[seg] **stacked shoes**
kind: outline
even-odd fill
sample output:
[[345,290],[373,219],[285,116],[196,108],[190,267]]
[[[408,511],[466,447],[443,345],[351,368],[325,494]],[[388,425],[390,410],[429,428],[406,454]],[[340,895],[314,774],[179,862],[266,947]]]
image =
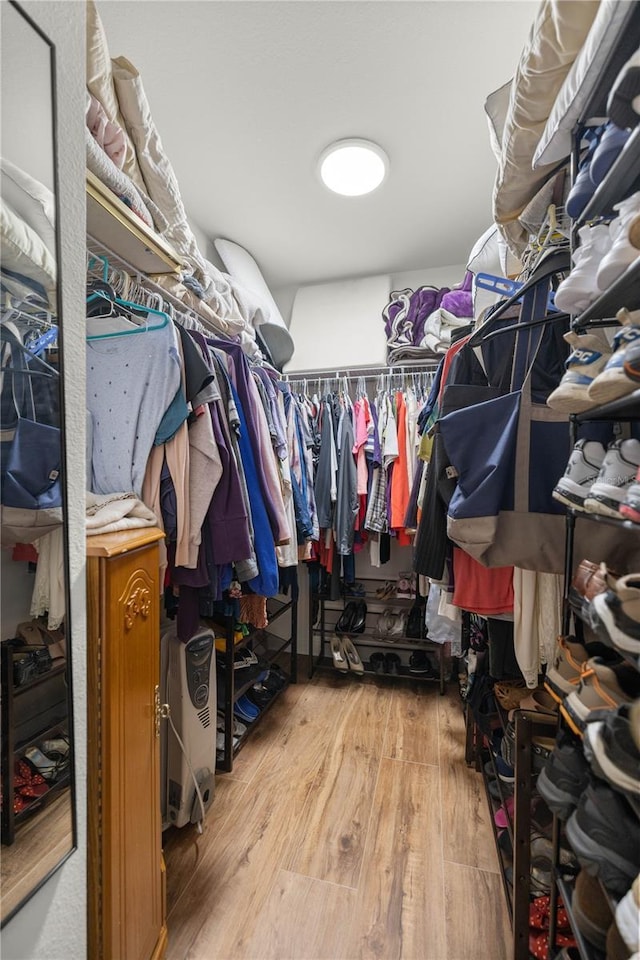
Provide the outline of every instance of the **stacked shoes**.
[[565,364],[565,372],[559,385],[549,396],[547,403],[552,409],[569,413],[580,413],[625,396],[637,390],[640,384],[640,312],[621,308],[616,315],[620,325],[615,334],[612,347],[602,330],[580,335],[574,332],[567,333],[563,339],[573,348]]
[[564,475],[559,480],[553,492],[554,498],[575,510],[589,512],[619,519],[625,519],[621,509],[630,493],[630,506],[635,518],[634,504],[639,500],[640,489],[636,492],[638,472],[640,468],[640,441],[633,439],[613,441],[605,452],[604,445],[596,441],[580,440],[574,447]]

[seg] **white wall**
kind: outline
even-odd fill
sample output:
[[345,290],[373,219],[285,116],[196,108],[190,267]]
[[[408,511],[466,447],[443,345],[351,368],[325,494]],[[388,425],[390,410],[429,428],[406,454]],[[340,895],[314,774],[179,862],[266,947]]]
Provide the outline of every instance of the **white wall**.
[[73,693],[77,834],[78,849],[2,931],[0,943],[3,960],[83,960],[86,955],[86,621],[84,508],[85,470],[85,343],[84,339],[85,225],[84,177],[85,5],[74,0],[23,0],[22,6],[55,44],[57,61],[57,135],[60,176],[59,193],[63,312],[61,320],[64,356],[64,385],[66,409],[66,474],[68,479],[69,567],[71,590],[70,626]]
[[[408,271],[392,275],[392,289],[415,288],[422,285],[451,286],[462,281],[465,277],[465,265],[452,265],[434,268],[426,267],[422,269]],[[286,324],[290,326],[292,305],[298,288],[297,284],[273,289],[272,294],[281,312]]]

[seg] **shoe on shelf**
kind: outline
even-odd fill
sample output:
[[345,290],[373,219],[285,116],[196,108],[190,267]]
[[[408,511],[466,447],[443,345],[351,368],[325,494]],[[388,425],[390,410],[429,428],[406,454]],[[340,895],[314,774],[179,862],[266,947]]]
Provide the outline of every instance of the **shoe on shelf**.
[[385,656],[385,673],[392,675],[399,675],[401,666],[401,659],[396,653],[387,653]]
[[348,669],[358,675],[364,675],[364,666],[357,650],[353,643],[347,636],[342,639],[342,650],[348,664]]
[[582,869],[576,877],[572,901],[572,909],[574,916],[574,920],[584,938],[598,950],[605,954],[607,933],[610,926],[613,921],[613,914],[608,901],[603,895],[602,888],[598,879]]
[[385,671],[385,654],[381,652],[375,652],[370,655],[369,662],[374,673],[379,674],[383,674]]
[[628,951],[634,951],[634,957],[640,948],[640,874],[634,881],[629,891],[625,894],[617,905],[615,917],[617,928]]
[[574,182],[570,190],[566,200],[566,212],[573,219],[578,219],[595,193],[596,186],[591,178],[590,171],[590,164],[592,160],[597,144],[594,140],[587,155],[579,169]]
[[638,49],[625,64],[618,74],[610,90],[607,105],[607,116],[621,128],[634,128],[640,121],[640,49]]
[[396,590],[396,584],[391,581],[386,581],[384,585],[376,589],[376,598],[380,600],[390,599],[395,596]]
[[589,165],[589,175],[593,184],[597,187],[604,179],[623,149],[630,136],[630,130],[618,127],[614,122],[610,121],[605,124]]
[[42,777],[47,781],[54,780],[58,772],[58,763],[44,754],[37,746],[28,747],[24,752],[25,756],[37,770]]
[[623,357],[623,368],[625,376],[635,384],[635,389],[638,389],[640,382],[640,338],[628,344]]
[[393,641],[406,636],[407,622],[407,616],[406,612],[400,612],[394,615],[393,621],[386,635],[389,640]]
[[436,674],[430,659],[424,650],[416,650],[411,653],[409,660],[409,673],[417,675],[435,676]]
[[365,631],[367,614],[367,603],[363,600],[355,602],[355,609],[349,624],[348,634],[361,634]]
[[558,703],[562,703],[565,697],[573,691],[579,683],[583,665],[589,658],[589,653],[584,645],[580,643],[573,637],[565,637],[559,636],[557,643],[554,659],[547,669],[544,684],[546,690]]
[[589,873],[598,877],[613,896],[623,897],[640,871],[640,845],[629,840],[633,837],[637,837],[638,821],[625,799],[600,780],[592,780],[580,800],[576,809],[567,822],[566,829],[568,839],[580,862]]
[[613,711],[603,721],[596,721],[587,724],[584,735],[584,752],[597,776],[606,781],[616,790],[640,797],[640,751],[631,732],[630,707],[625,703]]
[[396,594],[397,598],[411,599],[415,598],[416,592],[416,577],[414,572],[400,572],[397,583]]
[[554,297],[555,305],[558,310],[573,314],[580,314],[596,300],[600,294],[596,279],[598,265],[611,246],[608,224],[598,224],[593,227],[585,226],[579,229],[580,245],[572,254],[573,268],[566,278],[560,283]]
[[564,474],[558,481],[552,493],[553,498],[575,510],[584,511],[584,503],[593,484],[598,479],[606,454],[604,446],[597,441],[581,440],[575,444]]
[[611,348],[605,335],[598,331],[592,333],[580,335],[571,330],[562,337],[573,349],[565,364],[566,370],[559,385],[548,397],[547,404],[550,408],[560,412],[575,413],[585,412],[598,404],[588,396],[588,388],[607,363],[611,355]]
[[621,325],[614,336],[611,355],[603,368],[588,388],[588,398],[598,404],[603,404],[627,395],[635,391],[638,387],[627,374],[624,365],[628,350],[633,345],[640,343],[640,311],[630,311],[625,308],[621,308],[616,315]]
[[257,705],[252,702],[244,693],[234,704],[234,716],[247,723],[253,722],[260,715],[260,710]]
[[593,611],[605,629],[611,642],[616,649],[640,657],[640,575],[632,573],[616,580],[608,576],[606,591],[597,595],[592,602]]
[[536,712],[547,715],[552,715],[557,714],[558,708],[558,703],[554,697],[543,687],[530,691],[529,694],[520,700],[519,704],[508,712],[508,719],[514,723],[515,719],[516,710]]
[[363,584],[358,582],[348,582],[344,581],[344,595],[348,597],[365,597],[365,588]]
[[635,523],[640,523],[640,468],[635,479],[627,489],[625,499],[620,506],[620,513],[622,517]]
[[348,673],[349,667],[342,644],[342,638],[335,637],[331,637],[330,641],[333,664],[336,670],[342,673]]
[[640,190],[627,198],[614,205],[614,210],[618,212],[618,216],[611,222],[609,227],[611,244],[608,251],[603,257],[597,269],[597,288],[602,292],[609,288],[640,255],[640,249],[634,242],[637,238],[640,222]]
[[624,662],[614,665],[606,665],[598,656],[588,660],[583,667],[579,684],[575,690],[568,695],[560,707],[561,713],[573,731],[581,737],[588,722],[603,718],[606,712],[614,710],[622,704],[628,704],[640,696],[640,675],[631,664]]
[[590,769],[583,753],[581,743],[567,731],[561,731],[557,736],[554,749],[537,779],[536,789],[551,811],[563,820],[567,820],[577,805],[590,779]]
[[605,455],[598,477],[591,487],[584,501],[584,508],[587,512],[622,519],[620,508],[625,499],[628,490],[634,482],[640,467],[640,441],[635,439],[617,440],[610,444]]

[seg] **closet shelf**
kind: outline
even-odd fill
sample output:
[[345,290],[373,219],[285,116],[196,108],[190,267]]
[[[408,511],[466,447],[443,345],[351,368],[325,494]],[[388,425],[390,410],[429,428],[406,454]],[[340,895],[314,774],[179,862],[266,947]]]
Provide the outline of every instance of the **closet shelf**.
[[[513,895],[512,886],[506,874],[506,868],[502,850],[499,844],[499,829],[495,822],[494,815],[498,808],[494,799],[489,790],[489,782],[483,767],[481,774],[490,817],[495,846],[498,858],[500,869],[500,876],[502,881],[505,898],[511,923],[513,926]],[[509,834],[513,845],[513,828],[510,820],[508,817],[509,829]]]
[[[39,675],[32,680],[20,686],[14,686],[13,693],[14,700],[55,676],[64,673],[66,669],[66,660],[64,663],[54,664],[51,669],[44,673]],[[23,652],[29,649],[28,648],[19,648]]]
[[626,7],[626,14],[623,20],[618,25],[616,34],[612,38],[612,43],[604,60],[600,65],[597,78],[590,86],[592,91],[583,108],[579,122],[582,125],[593,118],[603,118],[607,116],[607,101],[609,92],[621,68],[636,50],[638,46],[638,32],[640,28],[640,7],[635,3],[628,3]]
[[[278,618],[291,609],[294,601],[292,600],[285,602],[269,599],[267,609],[267,616],[270,625],[278,619]],[[276,608],[273,610],[268,609],[271,602],[277,604]]]
[[632,188],[637,185],[640,174],[640,125],[634,131],[609,172],[597,189],[580,217],[576,222],[578,226],[582,225],[587,222],[610,214],[614,203],[619,201],[632,192]]
[[[365,632],[361,634],[344,633],[344,635],[349,637],[356,646],[377,646],[381,645],[391,651],[394,647],[401,649],[426,649],[425,645],[428,644],[430,649],[439,649],[443,646],[435,641],[428,638],[419,639],[403,636],[395,638],[392,640],[376,636],[372,633]],[[313,634],[321,635],[322,631],[320,627],[313,627]],[[325,623],[325,634],[327,627],[333,632],[333,626]]]
[[318,599],[322,599],[327,603],[334,603],[344,605],[349,602],[365,601],[369,605],[379,605],[385,607],[392,607],[397,605],[410,606],[414,605],[420,599],[426,602],[426,598],[392,597],[381,599],[373,593],[366,593],[360,597],[346,595],[335,600],[328,596],[318,596]]
[[569,508],[569,512],[577,519],[586,519],[594,522],[617,527],[618,529],[640,534],[640,525],[630,520],[623,520],[583,511],[576,511]]
[[165,240],[151,229],[118,197],[90,171],[86,171],[87,217],[87,232],[92,238],[110,248],[118,251],[134,267],[142,273],[150,275],[167,274],[180,274],[182,264],[177,254]]
[[[247,724],[247,730],[232,747],[232,759],[240,752],[255,730],[260,727],[260,722],[288,687],[290,682],[289,680],[282,689],[276,692],[269,702],[261,708],[260,713],[254,722]],[[229,772],[225,763],[225,758],[224,751],[216,750],[216,772]]]
[[578,423],[605,420],[632,421],[640,418],[640,388],[631,393],[607,404],[579,414],[573,415],[573,419]]
[[68,723],[68,717],[64,717],[52,723],[46,728],[38,732],[36,735],[13,745],[13,755],[23,754],[28,749],[33,746],[38,746],[42,741],[53,738],[56,735],[67,731],[60,728],[66,728]]
[[640,258],[637,258],[609,288],[574,321],[573,325],[574,329],[579,330],[593,322],[611,318],[613,324],[617,312],[622,306],[634,311],[640,307]]
[[571,884],[559,876],[557,879],[557,887],[562,899],[569,919],[570,925],[580,953],[581,960],[605,960],[604,955],[593,946],[584,937],[576,922],[572,907],[573,888]]
[[16,824],[20,823],[38,810],[50,803],[56,797],[66,788],[70,787],[70,773],[66,772],[59,780],[52,784],[46,794],[33,800],[28,806],[14,815]]
[[[403,666],[400,667],[397,674],[383,673],[378,673],[368,667],[367,663],[363,661],[364,671],[365,675],[379,678],[383,680],[388,679],[393,680],[404,679],[421,682],[441,683],[440,677],[436,676],[430,676],[411,673],[407,667]],[[315,669],[331,669],[335,674],[343,676],[358,676],[354,671],[342,672],[335,669],[332,658],[327,656],[322,656],[315,661]]]

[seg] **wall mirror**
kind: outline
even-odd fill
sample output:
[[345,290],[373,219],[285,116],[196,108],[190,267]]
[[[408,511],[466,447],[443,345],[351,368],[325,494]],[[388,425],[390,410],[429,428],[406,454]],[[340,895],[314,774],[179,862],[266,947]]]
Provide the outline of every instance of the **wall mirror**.
[[0,871],[0,918],[3,925],[67,858],[75,846],[69,604],[64,465],[64,409],[61,376],[62,353],[56,194],[55,49],[18,2],[0,3],[1,80],[2,96],[0,155],[0,311],[0,542],[1,568],[0,621],[1,746]]

